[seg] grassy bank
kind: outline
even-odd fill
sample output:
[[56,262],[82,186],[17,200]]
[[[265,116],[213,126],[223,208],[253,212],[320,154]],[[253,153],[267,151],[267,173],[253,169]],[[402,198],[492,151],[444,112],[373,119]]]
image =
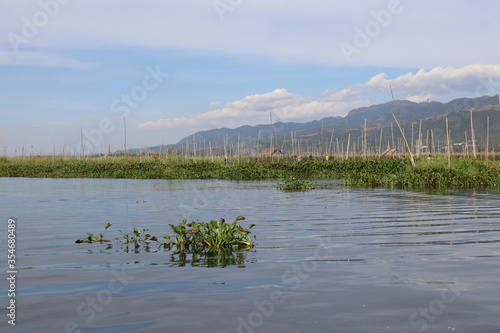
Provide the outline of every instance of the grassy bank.
[[378,172],[372,168],[366,167],[361,167],[357,173],[353,172],[345,175],[344,180],[345,184],[349,186],[410,188],[500,188],[500,161],[492,161],[461,159],[452,160],[451,167],[448,167],[448,161],[444,158],[436,158],[431,160],[423,159],[416,161],[416,167],[412,168],[410,164],[405,162],[388,172]]
[[245,180],[297,178],[320,179],[343,179],[347,186],[375,186],[409,188],[500,188],[500,161],[472,160],[468,158],[458,157],[452,159],[450,168],[445,158],[422,159],[416,160],[416,168],[412,168],[409,161],[401,159],[337,160],[323,161],[318,160],[297,162],[287,158],[277,159],[244,157],[232,160],[229,164],[222,157],[204,158],[188,158],[176,156],[150,157],[127,156],[127,157],[66,158],[50,157],[12,158],[0,158],[0,177],[36,177],[59,178],[120,178],[143,179],[220,179]]

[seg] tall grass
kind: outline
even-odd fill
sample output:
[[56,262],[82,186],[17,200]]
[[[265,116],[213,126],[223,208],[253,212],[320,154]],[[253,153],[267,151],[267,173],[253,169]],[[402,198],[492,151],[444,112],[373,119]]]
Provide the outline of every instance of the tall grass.
[[376,186],[403,188],[500,188],[500,163],[497,161],[471,160],[463,158],[453,159],[449,167],[448,159],[444,157],[429,159],[420,159],[416,161],[416,168],[411,168],[409,163],[403,163],[397,167],[387,172],[382,171],[378,172],[371,169],[364,169],[356,174],[347,174],[344,178],[345,184],[351,186],[378,187]]
[[326,162],[318,159],[298,162],[290,158],[250,157],[242,157],[227,163],[223,157],[206,157],[160,156],[124,156],[120,157],[97,157],[81,159],[75,158],[32,157],[28,158],[0,158],[0,177],[38,177],[61,178],[121,178],[144,179],[220,179],[243,180],[301,178],[302,179],[343,179],[347,186],[378,186],[407,188],[418,187],[443,188],[447,187],[458,188],[471,188],[500,187],[500,161],[491,161],[454,156],[449,167],[447,157],[422,158],[416,160],[416,167],[412,168],[409,161],[397,158],[380,159],[376,158],[370,159],[330,160]]

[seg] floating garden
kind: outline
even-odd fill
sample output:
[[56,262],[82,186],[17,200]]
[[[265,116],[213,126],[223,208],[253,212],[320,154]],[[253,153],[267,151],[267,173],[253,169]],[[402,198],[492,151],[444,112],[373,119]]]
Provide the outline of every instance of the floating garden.
[[293,177],[289,177],[291,178],[285,178],[282,183],[279,183],[279,185],[278,189],[285,192],[302,191],[306,191],[311,190],[315,188],[315,186],[313,182],[306,179]]
[[415,168],[408,159],[398,158],[353,158],[348,160],[332,158],[328,161],[317,159],[299,162],[289,157],[273,158],[260,158],[244,157],[232,159],[232,163],[228,165],[222,157],[200,157],[164,156],[160,158],[132,156],[114,157],[92,157],[80,159],[76,157],[44,157],[0,158],[0,177],[91,178],[169,179],[216,179],[239,180],[259,180],[270,179],[285,180],[280,185],[280,189],[306,190],[315,187],[309,183],[316,179],[341,179],[346,186],[410,188],[500,188],[500,160],[484,159],[457,155],[448,160],[445,156],[415,159]]

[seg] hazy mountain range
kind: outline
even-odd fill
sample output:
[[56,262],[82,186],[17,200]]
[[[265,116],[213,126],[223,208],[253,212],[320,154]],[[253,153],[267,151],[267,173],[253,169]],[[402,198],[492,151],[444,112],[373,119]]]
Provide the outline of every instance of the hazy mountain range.
[[[476,144],[486,146],[487,124],[489,120],[489,147],[497,147],[500,143],[500,116],[499,95],[474,98],[458,98],[447,103],[435,102],[416,103],[405,100],[399,100],[351,110],[345,117],[328,117],[318,120],[303,123],[283,122],[253,126],[242,126],[234,129],[222,128],[201,131],[187,137],[175,144],[143,148],[142,153],[162,152],[166,153],[215,154],[232,153],[255,154],[265,148],[279,148],[285,153],[312,153],[321,154],[347,148],[347,140],[352,150],[359,150],[363,146],[366,123],[366,148],[373,150],[390,148],[403,149],[400,132],[393,117],[393,113],[397,116],[412,147],[421,146],[431,146],[437,149],[446,143],[446,118],[448,118],[451,143],[456,146],[465,142],[466,135],[471,139],[470,109],[473,109],[473,120]],[[139,153],[139,149],[129,149],[127,153]]]

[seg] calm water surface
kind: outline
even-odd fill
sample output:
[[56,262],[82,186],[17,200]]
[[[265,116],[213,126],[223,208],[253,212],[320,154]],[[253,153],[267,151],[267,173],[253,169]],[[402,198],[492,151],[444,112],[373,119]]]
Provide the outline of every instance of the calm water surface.
[[[288,194],[277,190],[277,181],[242,182],[209,180],[125,180],[0,178],[0,214],[5,236],[9,217],[17,218],[17,326],[8,325],[4,309],[0,326],[3,332],[500,332],[500,191],[465,191],[421,192],[381,189],[348,189],[335,182],[320,182],[320,190]],[[126,253],[116,244],[111,250],[100,244],[75,244],[75,239],[86,238],[86,232],[100,233],[107,222],[114,223],[105,236],[110,240],[119,235],[118,229],[147,228],[154,234],[171,234],[168,223],[178,223],[184,218],[203,221],[222,218],[231,221],[238,215],[246,216],[245,224],[256,223],[252,233],[257,235],[255,251],[246,254],[243,264],[223,268],[201,267],[189,263],[183,266],[167,251]],[[4,237],[0,243],[3,253],[0,265],[4,277],[7,270],[7,246]],[[1,308],[6,309],[8,285],[5,277],[1,285]]]

